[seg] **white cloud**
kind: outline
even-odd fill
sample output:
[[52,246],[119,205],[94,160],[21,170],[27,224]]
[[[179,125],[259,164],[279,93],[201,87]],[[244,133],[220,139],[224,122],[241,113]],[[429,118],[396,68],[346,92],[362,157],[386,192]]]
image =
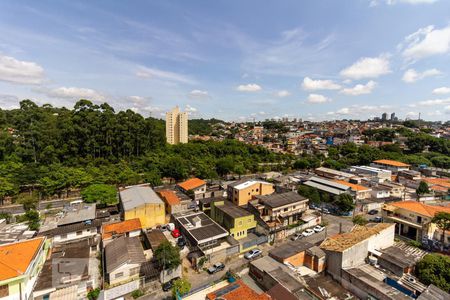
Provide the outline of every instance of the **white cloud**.
[[309,103],[319,104],[322,103],[330,102],[333,100],[323,95],[317,94],[309,94],[307,101]]
[[185,111],[189,113],[195,113],[197,112],[197,108],[193,107],[188,104],[185,106]]
[[292,94],[289,91],[285,90],[279,90],[281,91],[277,91],[275,94],[275,96],[281,98],[290,96]]
[[339,74],[347,78],[354,79],[372,78],[376,78],[382,75],[387,74],[391,72],[390,67],[390,63],[387,55],[382,55],[378,57],[365,57],[361,58],[352,65],[342,70]]
[[58,87],[60,88],[49,89],[45,88],[39,89],[35,89],[35,91],[42,93],[52,98],[75,99],[73,100],[86,99],[96,101],[102,101],[106,98],[104,95],[92,89],[87,88],[69,87]]
[[428,77],[436,76],[442,74],[442,72],[434,68],[433,69],[429,69],[423,72],[418,72],[415,70],[411,68],[406,71],[405,72],[402,78],[403,81],[407,83],[413,83],[417,81],[425,78]]
[[141,66],[136,72],[135,75],[140,78],[149,79],[159,79],[171,81],[175,82],[191,84],[195,83],[195,80],[192,79],[187,76],[180,74],[168,71],[153,68],[149,68]]
[[348,95],[355,96],[366,94],[370,94],[376,86],[376,82],[372,81],[370,81],[365,84],[358,84],[353,87],[349,88],[343,88],[340,92],[340,93]]
[[450,98],[446,98],[442,99],[432,99],[421,101],[416,105],[427,106],[443,105],[450,104]]
[[336,90],[341,88],[341,86],[331,80],[314,80],[306,76],[303,80],[302,86],[304,90]]
[[403,49],[402,56],[408,61],[413,62],[423,58],[435,55],[449,53],[450,51],[450,25],[441,29],[436,29],[431,25],[426,27],[421,28],[412,34],[406,37],[403,43],[399,45],[399,49]]
[[201,100],[208,99],[209,97],[208,91],[195,89],[196,90],[192,90],[188,95],[189,98],[192,99]]
[[252,84],[240,85],[236,88],[238,91],[245,92],[256,92],[262,90],[262,87],[260,85],[253,83]]
[[39,84],[43,82],[44,76],[44,69],[39,65],[33,62],[25,61],[21,61],[9,56],[4,56],[0,54],[0,80],[14,83],[23,84]]
[[431,92],[434,94],[440,95],[445,94],[446,94],[450,93],[450,87],[440,87],[435,89]]

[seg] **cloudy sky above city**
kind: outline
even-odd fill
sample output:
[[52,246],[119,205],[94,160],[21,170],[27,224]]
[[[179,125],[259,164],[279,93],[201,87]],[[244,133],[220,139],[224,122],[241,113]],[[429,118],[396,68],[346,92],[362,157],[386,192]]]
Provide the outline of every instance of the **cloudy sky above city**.
[[159,117],[172,106],[177,105],[191,113],[191,117],[213,117],[229,120],[244,120],[273,118],[286,116],[314,120],[351,118],[364,119],[395,111],[400,118],[418,119],[419,111],[425,120],[448,120],[450,115],[450,2],[446,0],[262,1],[110,1],[1,1],[0,6],[0,108],[17,108],[20,100],[28,98],[40,104],[48,103],[69,108],[80,98],[90,99],[97,103],[108,102],[118,110],[131,109],[144,114]]

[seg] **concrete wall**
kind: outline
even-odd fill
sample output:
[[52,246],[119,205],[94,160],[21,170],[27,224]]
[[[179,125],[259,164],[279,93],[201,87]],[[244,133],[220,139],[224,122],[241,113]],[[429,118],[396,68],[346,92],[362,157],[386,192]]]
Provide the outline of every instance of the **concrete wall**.
[[368,250],[370,251],[375,250],[379,250],[387,248],[393,245],[394,244],[395,232],[395,224],[391,224],[393,225],[381,231],[380,233],[373,236],[369,239]]
[[[139,277],[139,271],[140,265],[138,264],[125,264],[108,274],[109,280],[110,285],[114,285],[124,281],[127,281],[131,279],[131,278],[135,278]],[[117,277],[115,276],[120,275],[121,272],[123,276]]]
[[56,243],[62,243],[75,240],[91,237],[96,235],[98,230],[94,227],[90,228],[88,228],[78,231],[82,233],[79,234],[76,232],[67,233],[64,237],[64,235],[55,235],[53,238],[53,242]]
[[128,220],[136,218],[139,218],[143,229],[151,228],[165,223],[165,207],[164,203],[158,204],[152,204],[148,203],[146,204],[124,212],[124,220]]

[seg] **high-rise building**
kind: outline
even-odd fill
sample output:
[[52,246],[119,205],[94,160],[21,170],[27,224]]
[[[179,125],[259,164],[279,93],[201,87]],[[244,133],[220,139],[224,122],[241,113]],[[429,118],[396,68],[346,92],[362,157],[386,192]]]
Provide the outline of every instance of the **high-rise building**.
[[171,144],[186,143],[188,142],[188,116],[187,112],[180,112],[178,105],[170,111],[166,113],[166,137],[167,143]]
[[382,121],[386,121],[387,119],[387,113],[383,113],[382,116]]
[[396,115],[395,117],[395,112],[393,112],[392,114],[391,112],[390,119],[391,121],[395,121]]

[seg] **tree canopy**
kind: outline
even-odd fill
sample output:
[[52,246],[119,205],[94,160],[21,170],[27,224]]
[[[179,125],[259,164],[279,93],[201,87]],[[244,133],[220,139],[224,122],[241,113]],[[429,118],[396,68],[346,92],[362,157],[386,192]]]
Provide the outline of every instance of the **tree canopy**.
[[420,281],[426,285],[433,284],[437,286],[442,289],[448,293],[450,292],[450,257],[439,254],[427,254],[416,266],[416,274]]
[[180,249],[176,246],[173,246],[170,242],[166,240],[161,243],[157,248],[154,253],[154,255],[158,263],[161,267],[161,268],[170,269],[174,269],[180,265],[181,263],[180,253]]
[[109,205],[114,204],[118,202],[117,194],[117,190],[115,186],[104,184],[92,184],[85,188],[81,191],[81,195],[83,200],[88,203],[96,203],[100,204]]

